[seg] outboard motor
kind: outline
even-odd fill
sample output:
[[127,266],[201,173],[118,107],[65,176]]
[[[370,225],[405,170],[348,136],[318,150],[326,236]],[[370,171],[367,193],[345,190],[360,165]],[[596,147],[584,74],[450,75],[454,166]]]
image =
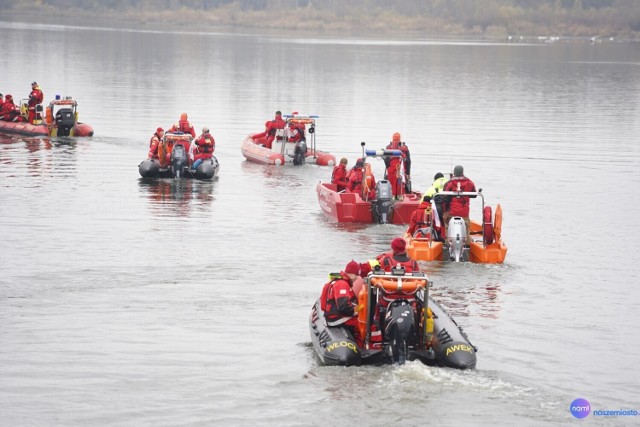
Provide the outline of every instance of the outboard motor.
[[462,217],[452,217],[449,222],[447,233],[447,240],[449,247],[449,252],[450,260],[460,262],[463,258],[467,234],[466,229],[466,225]]
[[176,144],[173,148],[171,154],[171,166],[172,172],[175,178],[182,178],[184,169],[188,166],[188,157],[185,148],[182,144]]
[[392,221],[392,216],[393,196],[391,184],[388,180],[379,180],[376,185],[376,200],[372,202],[372,212],[375,222],[382,224],[388,223]]
[[293,162],[294,165],[300,165],[305,164],[306,158],[307,147],[306,142],[305,140],[300,140],[302,141],[297,142],[295,146]]
[[416,332],[414,311],[407,300],[400,299],[392,302],[388,307],[385,318],[385,329],[384,336],[389,344],[386,350],[388,355],[393,363],[404,364],[408,356],[408,350],[410,345],[415,345],[416,339]]
[[56,113],[55,117],[55,121],[57,128],[57,136],[69,136],[75,124],[75,118],[72,108],[60,108]]

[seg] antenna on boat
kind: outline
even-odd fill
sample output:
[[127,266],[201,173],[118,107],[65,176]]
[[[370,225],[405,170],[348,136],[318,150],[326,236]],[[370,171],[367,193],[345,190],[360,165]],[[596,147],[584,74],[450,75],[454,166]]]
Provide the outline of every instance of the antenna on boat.
[[362,148],[362,156],[363,162],[364,162],[366,158],[365,155],[365,148],[364,148],[366,144],[363,140],[360,144]]

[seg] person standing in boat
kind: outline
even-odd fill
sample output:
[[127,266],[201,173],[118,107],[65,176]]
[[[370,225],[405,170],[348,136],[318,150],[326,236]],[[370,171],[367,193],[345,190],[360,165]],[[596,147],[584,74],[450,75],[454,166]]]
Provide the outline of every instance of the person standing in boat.
[[[445,238],[448,227],[448,223],[451,218],[457,216],[462,217],[466,225],[467,239],[467,246],[470,242],[470,221],[469,217],[470,205],[470,198],[467,196],[444,196],[443,210],[444,210],[443,218],[445,229]],[[453,173],[453,177],[444,186],[443,191],[464,192],[476,192],[475,184],[468,178],[464,176],[464,170],[462,165],[455,165]]]
[[[401,141],[401,134],[397,132],[392,135],[392,141],[388,144],[387,149],[399,150],[401,152],[401,156],[394,156],[384,160],[387,167],[387,178],[391,184],[393,195],[396,198],[400,196],[404,193],[403,182],[410,183],[410,172],[411,162],[409,149],[405,143]],[[410,188],[406,188],[406,190],[410,190]]]
[[361,346],[362,340],[359,333],[357,316],[358,312],[358,305],[356,296],[353,290],[353,283],[358,279],[360,271],[360,265],[356,262],[352,260],[346,266],[344,270],[339,273],[339,278],[334,279],[324,285],[321,298],[321,307],[324,312],[327,326],[334,327],[340,326],[350,331],[357,343]]
[[182,113],[179,122],[173,125],[168,131],[172,133],[175,132],[180,132],[184,133],[189,134],[194,138],[196,137],[196,133],[193,127],[189,121],[188,122],[188,117],[187,113]]
[[44,97],[43,93],[35,81],[31,83],[32,90],[29,95],[28,106],[28,119],[29,123],[33,124],[37,117],[36,113],[36,109],[37,105],[41,105]]
[[347,178],[347,172],[346,165],[348,164],[348,160],[346,158],[342,158],[337,166],[334,167],[332,174],[331,183],[337,185],[337,192],[341,192],[346,190],[348,185]]
[[[286,123],[282,118],[282,114],[279,110],[275,112],[275,116],[274,120],[268,121],[265,124],[265,132],[266,140],[265,145],[268,149],[272,147],[272,143],[276,138],[276,134],[279,129],[285,129]],[[282,137],[277,137],[280,139]]]
[[148,154],[148,159],[159,159],[158,152],[158,147],[160,146],[162,139],[164,135],[164,130],[162,127],[158,127],[156,131],[152,136],[149,143],[150,147]]
[[202,127],[202,134],[194,141],[195,147],[194,151],[193,164],[192,168],[196,169],[202,161],[212,158],[213,154],[215,150],[215,141],[208,127]]
[[289,122],[289,125],[286,131],[287,141],[288,142],[295,143],[300,141],[304,139],[304,131],[293,122]]

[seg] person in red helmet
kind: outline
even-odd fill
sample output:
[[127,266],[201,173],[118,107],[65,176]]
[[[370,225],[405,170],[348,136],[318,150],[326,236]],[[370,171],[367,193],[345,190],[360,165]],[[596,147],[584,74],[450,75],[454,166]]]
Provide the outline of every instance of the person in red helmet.
[[391,251],[381,254],[376,258],[380,264],[381,269],[387,272],[390,272],[392,268],[400,267],[404,267],[406,272],[416,272],[420,271],[417,262],[409,257],[406,252],[406,241],[401,238],[394,238],[391,242]]
[[321,308],[324,313],[327,325],[331,327],[336,327],[340,326],[350,331],[358,345],[362,346],[362,338],[359,333],[357,316],[358,312],[358,305],[356,296],[353,290],[353,283],[357,280],[360,273],[360,265],[356,262],[352,260],[346,266],[344,270],[339,273],[340,277],[332,280],[324,285],[320,301]]
[[187,113],[182,113],[179,122],[173,125],[168,131],[172,133],[177,132],[182,132],[190,135],[194,138],[196,137],[196,133],[193,127],[188,120],[188,116]]
[[148,159],[159,159],[158,154],[158,148],[161,143],[162,139],[164,135],[164,130],[162,127],[158,127],[156,131],[152,136],[149,143],[150,147],[148,154]]
[[396,150],[400,150],[402,156],[395,156],[390,158],[386,161],[387,171],[387,178],[391,184],[393,195],[397,197],[401,196],[404,192],[403,181],[409,182],[410,178],[410,170],[411,162],[409,150],[405,143],[401,141],[401,134],[397,132],[392,135],[392,140],[386,148]]
[[406,233],[413,237],[429,237],[431,231],[432,221],[432,206],[425,196],[411,216],[409,226]]
[[[470,241],[470,220],[469,216],[470,206],[470,200],[469,196],[460,196],[456,197],[450,196],[445,196],[443,206],[444,213],[443,218],[445,229],[445,238],[448,228],[448,224],[450,219],[455,216],[462,217],[466,225],[467,232],[466,243],[468,245]],[[475,184],[468,178],[464,174],[463,165],[455,165],[453,172],[453,177],[443,186],[443,191],[464,192],[476,192]]]
[[293,122],[289,122],[289,125],[286,130],[287,142],[295,143],[300,141],[305,138],[304,137],[304,130],[303,130]]
[[213,154],[215,150],[215,141],[208,127],[202,127],[202,133],[194,142],[196,146],[194,152],[193,165],[193,169],[197,169],[198,165],[204,160],[212,158]]
[[348,159],[342,158],[337,166],[335,166],[332,172],[331,182],[337,186],[337,192],[341,192],[346,190],[348,185],[347,176],[347,171],[346,167],[348,163]]
[[42,104],[44,96],[36,81],[31,83],[32,90],[29,95],[28,106],[28,120],[32,125],[37,118],[36,111],[36,106]]
[[266,141],[265,145],[268,149],[272,147],[272,142],[277,138],[282,139],[282,136],[276,136],[278,130],[285,128],[286,122],[282,119],[282,115],[281,111],[276,111],[274,120],[268,121],[265,124],[265,131]]

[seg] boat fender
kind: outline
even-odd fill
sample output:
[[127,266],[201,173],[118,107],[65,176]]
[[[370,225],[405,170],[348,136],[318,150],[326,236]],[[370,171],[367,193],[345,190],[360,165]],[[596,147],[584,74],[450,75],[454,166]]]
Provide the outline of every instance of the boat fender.
[[500,241],[501,239],[502,217],[502,212],[501,205],[497,203],[494,216],[494,222],[493,229],[494,233],[495,241]]
[[393,279],[383,279],[379,277],[373,277],[370,282],[376,287],[382,289],[386,292],[396,292],[401,291],[405,293],[413,293],[420,289],[425,289],[428,282],[424,279],[407,278],[403,279],[399,278]]
[[483,225],[484,245],[491,245],[494,241],[494,231],[492,221],[492,210],[490,206],[485,206],[483,214]]

